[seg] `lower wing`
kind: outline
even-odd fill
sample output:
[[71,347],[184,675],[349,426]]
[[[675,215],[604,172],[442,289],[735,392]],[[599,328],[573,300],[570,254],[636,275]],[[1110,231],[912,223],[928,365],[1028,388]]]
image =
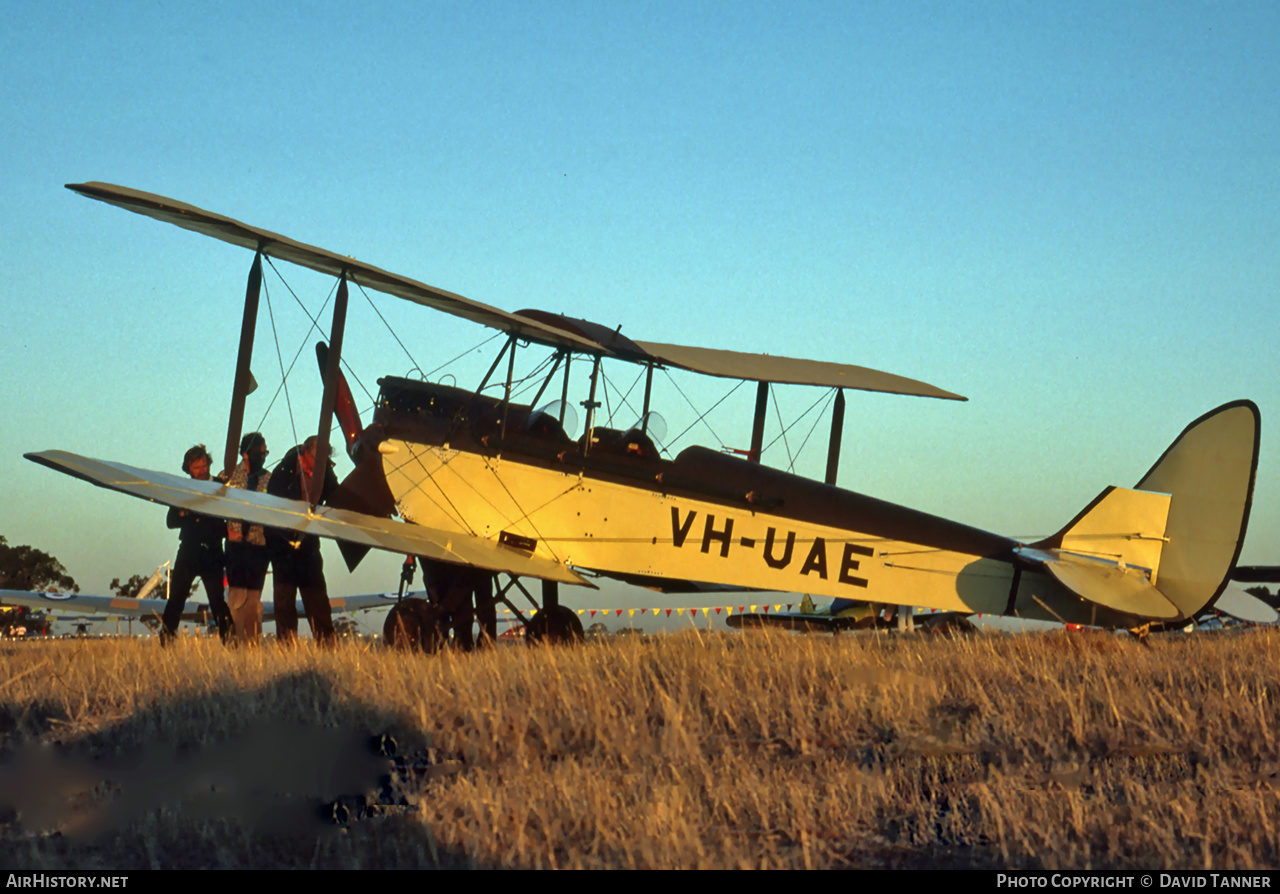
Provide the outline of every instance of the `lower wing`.
[[312,510],[308,503],[230,487],[215,481],[203,481],[75,455],[62,450],[25,454],[28,459],[98,486],[159,503],[207,515],[372,547],[398,553],[423,556],[428,559],[595,588],[572,569],[556,561],[526,554],[471,534],[445,531],[321,505]]

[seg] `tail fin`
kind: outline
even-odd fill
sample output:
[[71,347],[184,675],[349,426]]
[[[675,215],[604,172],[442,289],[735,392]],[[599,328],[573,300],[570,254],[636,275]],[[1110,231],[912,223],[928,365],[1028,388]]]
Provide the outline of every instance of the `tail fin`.
[[1189,425],[1135,487],[1140,490],[1172,495],[1157,583],[1158,588],[1185,616],[1191,617],[1213,604],[1225,588],[1242,546],[1250,513],[1260,446],[1260,413],[1254,402],[1243,400],[1222,405]]
[[1250,510],[1260,442],[1260,414],[1253,402],[1239,401],[1223,405],[1199,418],[1184,430],[1133,490],[1109,486],[1060,532],[1032,546],[1092,557],[1145,570],[1157,593],[1130,580],[1130,589],[1142,589],[1150,597],[1141,600],[1132,592],[1103,587],[1081,591],[1079,579],[1070,585],[1092,601],[1140,616],[1187,618],[1211,606],[1225,588],[1243,542]]

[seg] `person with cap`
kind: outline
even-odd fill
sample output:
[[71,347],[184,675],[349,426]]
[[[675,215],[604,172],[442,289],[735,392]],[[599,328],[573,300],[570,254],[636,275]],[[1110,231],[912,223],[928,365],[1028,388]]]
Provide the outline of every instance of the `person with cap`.
[[[260,525],[228,521],[225,561],[228,588],[227,601],[234,623],[237,639],[244,644],[257,645],[261,640],[263,611],[261,597],[269,562],[269,556],[264,528]],[[241,459],[227,481],[228,486],[266,493],[271,475],[264,465],[269,452],[264,436],[257,431],[243,436],[239,446]]]
[[[167,527],[180,529],[179,547],[171,575],[168,600],[162,618],[161,643],[167,645],[176,635],[186,601],[197,575],[204,584],[210,607],[223,642],[227,642],[233,631],[231,615],[224,597],[224,565],[223,538],[226,532],[225,523],[220,519],[210,517],[172,506],[167,515]],[[203,443],[188,449],[181,468],[194,479],[204,481],[210,480],[211,457]]]

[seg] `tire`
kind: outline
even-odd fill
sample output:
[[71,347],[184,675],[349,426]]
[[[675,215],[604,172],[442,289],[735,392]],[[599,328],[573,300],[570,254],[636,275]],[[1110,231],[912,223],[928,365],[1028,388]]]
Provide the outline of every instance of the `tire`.
[[526,627],[525,639],[528,644],[532,645],[544,643],[554,645],[584,642],[584,628],[576,613],[564,606],[557,606],[549,610],[540,610],[530,620]]
[[421,651],[429,654],[438,651],[446,642],[440,627],[439,618],[437,610],[423,599],[411,598],[396,604],[389,612],[384,623],[384,643],[389,647],[407,651]]

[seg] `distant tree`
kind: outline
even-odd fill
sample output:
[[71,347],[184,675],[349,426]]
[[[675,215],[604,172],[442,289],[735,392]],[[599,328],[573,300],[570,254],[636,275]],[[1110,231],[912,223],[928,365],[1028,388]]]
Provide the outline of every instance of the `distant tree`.
[[67,592],[79,592],[79,588],[72,577],[66,574],[66,569],[57,559],[42,551],[27,545],[10,546],[5,537],[0,536],[0,588],[27,591],[56,590]]
[[333,618],[332,621],[336,634],[342,638],[354,638],[359,636],[360,632],[359,626],[355,619],[349,616],[344,615],[340,615]]
[[1258,598],[1272,607],[1280,607],[1280,594],[1274,596],[1267,587],[1261,586],[1246,587],[1246,592]]
[[[149,579],[150,575],[134,574],[126,582],[122,583],[119,578],[113,578],[109,585],[110,590],[121,598],[137,598],[139,592]],[[163,597],[163,592],[159,595]]]

